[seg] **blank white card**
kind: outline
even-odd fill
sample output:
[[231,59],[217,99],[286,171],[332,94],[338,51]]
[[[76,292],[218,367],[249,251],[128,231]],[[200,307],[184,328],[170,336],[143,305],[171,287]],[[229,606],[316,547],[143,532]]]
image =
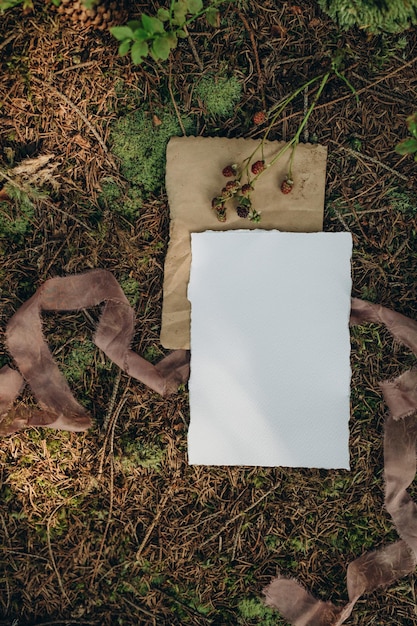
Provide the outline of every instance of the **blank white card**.
[[189,464],[216,465],[281,466],[349,469],[350,361],[349,316],[350,312],[352,239],[350,233],[293,233],[259,230],[232,230],[220,232],[209,231],[192,234],[192,260],[188,296],[191,303],[191,336],[190,423],[188,437]]

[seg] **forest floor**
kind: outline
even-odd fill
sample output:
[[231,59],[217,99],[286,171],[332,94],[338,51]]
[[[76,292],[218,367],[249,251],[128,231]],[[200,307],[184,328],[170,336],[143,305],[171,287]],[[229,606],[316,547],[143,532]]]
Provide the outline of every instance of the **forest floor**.
[[[155,362],[165,353],[159,343],[164,259],[168,243],[169,213],[161,156],[141,184],[141,171],[171,134],[261,138],[263,128],[253,126],[253,113],[270,108],[288,94],[331,67],[332,60],[343,57],[341,71],[356,91],[357,99],[345,81],[332,74],[302,138],[328,147],[324,230],[353,233],[353,295],[380,303],[416,319],[417,167],[411,156],[400,156],[393,148],[407,136],[406,118],[416,107],[417,32],[414,28],[399,35],[370,35],[355,29],[344,33],[310,0],[298,5],[267,0],[224,6],[218,29],[199,19],[166,62],[147,61],[138,67],[117,53],[118,44],[109,33],[83,29],[61,21],[52,9],[35,2],[35,10],[24,15],[20,7],[6,11],[0,22],[0,172],[9,172],[26,157],[52,156],[43,180],[33,184],[33,206],[21,197],[0,204],[0,317],[2,331],[11,315],[48,278],[100,267],[112,271],[124,288],[139,319],[133,349]],[[95,427],[82,434],[35,428],[0,440],[0,625],[203,625],[245,626],[285,624],[278,613],[262,606],[262,588],[279,572],[300,580],[317,596],[342,605],[347,599],[345,580],[347,564],[362,553],[396,539],[396,532],[384,505],[382,438],[384,406],[377,383],[398,374],[416,360],[407,350],[395,344],[383,328],[375,324],[352,329],[352,413],[350,429],[351,470],[189,466],[187,462],[188,389],[165,399],[119,371],[91,342],[99,310],[44,315],[44,328],[50,347],[78,399],[91,411]],[[349,624],[417,625],[414,575],[360,600]],[[306,102],[300,93],[272,127],[269,138],[290,141],[303,117]],[[124,132],[138,151],[136,178],[124,162],[118,146]],[[131,2],[128,17],[156,13],[154,4]],[[12,362],[1,337],[0,366]],[[28,388],[18,402],[29,405],[33,402]]]

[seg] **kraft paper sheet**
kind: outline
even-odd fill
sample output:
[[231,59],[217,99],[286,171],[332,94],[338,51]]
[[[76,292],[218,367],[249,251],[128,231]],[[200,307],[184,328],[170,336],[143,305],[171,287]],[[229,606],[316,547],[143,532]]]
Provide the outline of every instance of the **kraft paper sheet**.
[[[219,223],[211,207],[211,199],[220,192],[226,181],[222,174],[222,168],[232,163],[241,163],[259,144],[259,140],[195,137],[173,137],[167,147],[166,184],[170,209],[170,237],[164,271],[162,320],[160,340],[164,347],[172,349],[190,349],[190,304],[187,298],[187,290],[190,273],[191,255],[191,233],[208,230],[253,229],[257,228],[299,232],[322,231],[324,203],[327,150],[323,145],[299,144],[296,149],[293,167],[295,186],[290,194],[285,195],[280,192],[280,184],[287,174],[291,150],[287,151],[275,164],[258,179],[253,196],[254,204],[262,214],[261,222],[257,224],[241,219],[230,209],[226,223]],[[267,163],[284,144],[280,142],[266,142],[264,156]],[[257,153],[255,160],[262,157]]]

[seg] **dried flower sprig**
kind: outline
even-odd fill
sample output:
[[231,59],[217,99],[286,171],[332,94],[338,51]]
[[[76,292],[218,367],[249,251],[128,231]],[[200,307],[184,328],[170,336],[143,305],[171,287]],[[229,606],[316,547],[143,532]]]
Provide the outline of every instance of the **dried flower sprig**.
[[[285,108],[292,100],[309,86],[318,81],[321,77],[315,77],[296,90],[271,109],[269,113],[271,120],[266,129],[261,140],[254,150],[241,164],[230,164],[223,168],[222,172],[225,177],[232,178],[212,201],[212,206],[219,221],[225,222],[227,218],[227,204],[232,200],[234,201],[235,209],[239,217],[246,218],[254,222],[260,222],[261,214],[253,207],[251,195],[255,187],[255,183],[262,174],[269,168],[286,152],[291,149],[291,154],[288,173],[280,185],[281,192],[287,194],[291,192],[294,186],[294,180],[292,170],[296,146],[298,145],[300,136],[307,123],[310,116],[319,99],[331,73],[327,72],[321,79],[320,85],[310,106],[306,112],[293,138],[280,149],[267,164],[264,157],[264,147],[270,131]],[[259,151],[261,157],[254,160]],[[243,178],[248,182],[242,183]]]

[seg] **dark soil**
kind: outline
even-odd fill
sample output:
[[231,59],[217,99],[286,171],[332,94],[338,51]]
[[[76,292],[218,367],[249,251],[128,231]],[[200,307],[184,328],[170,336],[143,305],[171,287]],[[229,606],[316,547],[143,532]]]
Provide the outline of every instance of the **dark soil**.
[[[378,383],[412,365],[415,359],[376,324],[352,330],[352,371],[351,472],[278,468],[191,467],[187,463],[188,391],[164,400],[111,365],[90,342],[97,311],[45,316],[45,329],[50,346],[70,381],[75,394],[91,411],[95,427],[84,435],[35,428],[0,440],[1,483],[0,512],[0,624],[31,625],[256,625],[286,624],[278,615],[261,607],[262,589],[278,571],[301,580],[316,595],[343,605],[346,601],[345,575],[347,563],[365,551],[396,539],[395,528],[383,507],[382,452],[383,404]],[[10,315],[48,278],[98,267],[109,269],[122,283],[136,286],[133,292],[138,325],[134,349],[154,360],[163,354],[159,341],[164,256],[168,239],[169,211],[165,190],[147,194],[135,220],[102,204],[100,196],[104,178],[111,176],[124,190],[127,184],[111,151],[111,128],[115,120],[129,111],[146,107],[151,113],[169,108],[174,98],[178,114],[191,118],[198,135],[260,138],[262,130],[251,123],[254,112],[270,109],[279,99],[330,67],[337,50],[344,51],[342,70],[358,96],[337,76],[331,79],[309,121],[305,138],[329,147],[324,230],[353,233],[353,294],[388,306],[412,317],[417,317],[415,251],[417,240],[416,165],[411,156],[398,156],[393,147],[408,134],[404,119],[416,109],[417,30],[413,29],[396,36],[370,36],[360,29],[342,33],[311,0],[295,7],[286,2],[237,3],[223,9],[220,27],[214,30],[202,19],[189,28],[195,52],[186,38],[163,65],[150,61],[136,67],[117,55],[117,42],[108,34],[62,23],[54,11],[39,3],[25,15],[20,7],[7,11],[0,21],[0,166],[5,172],[27,156],[52,155],[53,168],[44,184],[50,197],[36,200],[25,236],[0,233],[0,319],[3,330]],[[417,625],[414,575],[360,600],[349,624]],[[242,96],[232,115],[215,119],[192,94],[203,74],[236,75],[242,86]],[[305,103],[301,94],[272,128],[270,139],[290,140],[302,119]],[[144,11],[154,14],[157,5],[132,1],[128,13],[132,19]],[[1,339],[0,366],[11,361]],[[28,405],[33,401],[27,389],[19,401]]]

